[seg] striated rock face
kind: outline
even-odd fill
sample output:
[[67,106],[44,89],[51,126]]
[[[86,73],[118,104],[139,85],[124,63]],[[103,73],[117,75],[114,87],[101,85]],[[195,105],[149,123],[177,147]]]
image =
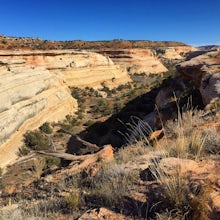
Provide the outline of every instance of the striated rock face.
[[111,59],[96,53],[83,51],[69,50],[49,50],[47,51],[20,51],[3,53],[1,52],[0,56],[5,56],[9,58],[25,60],[26,64],[33,67],[40,66],[45,68],[54,73],[59,75],[67,84],[69,86],[84,87],[88,86],[96,88],[101,87],[102,82],[107,86],[111,87],[115,87],[121,84],[125,84],[131,80],[127,72],[122,70],[119,66],[114,64]]
[[197,51],[197,49],[193,47],[189,46],[176,46],[174,47],[168,47],[158,48],[157,47],[156,52],[158,56],[158,57],[168,59],[175,59],[180,60],[184,59],[186,55],[190,52]]
[[177,72],[175,76],[177,79],[180,78],[191,80],[195,86],[200,91],[203,101],[205,105],[210,103],[212,99],[216,98],[220,98],[220,53],[217,49],[217,51],[208,52],[202,55],[192,58],[192,59],[177,65]]
[[167,71],[167,69],[160,61],[155,54],[151,49],[144,49],[137,48],[133,49],[119,49],[111,50],[113,49],[107,50],[101,50],[96,52],[98,52],[105,55],[110,57],[113,61],[115,63],[128,70],[128,72],[132,74],[137,73],[143,73],[143,72],[147,74],[153,73],[154,74],[159,74]]
[[21,144],[22,136],[26,131],[35,129],[45,122],[48,121],[57,121],[65,118],[65,115],[72,113],[77,110],[77,102],[73,99],[67,86],[62,79],[42,67],[34,67],[27,66],[25,59],[16,59],[9,57],[7,58],[0,56],[0,100],[1,98],[0,107],[0,165],[1,167],[12,161],[17,157],[16,153]]

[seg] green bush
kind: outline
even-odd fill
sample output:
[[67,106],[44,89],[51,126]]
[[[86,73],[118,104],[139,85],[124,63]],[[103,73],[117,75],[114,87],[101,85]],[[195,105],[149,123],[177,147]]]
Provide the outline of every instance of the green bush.
[[44,124],[39,127],[39,129],[43,132],[47,134],[51,134],[53,131],[53,130],[48,122],[45,122]]
[[23,144],[23,146],[19,148],[19,156],[24,156],[29,154],[30,153],[30,149],[29,149],[25,146]]
[[31,131],[27,132],[24,136],[24,140],[25,146],[33,150],[48,150],[50,148],[50,144],[48,139],[44,134],[39,131]]
[[56,157],[51,157],[47,156],[49,157],[45,157],[45,163],[46,161],[45,166],[45,168],[52,168],[54,166],[59,166],[61,162],[61,159]]
[[94,106],[93,107],[92,111],[93,113],[102,114],[100,115],[104,116],[108,115],[112,113],[112,111],[110,107],[108,102],[104,99],[99,99],[96,105]]
[[86,121],[84,125],[88,127],[92,126],[92,125],[96,122],[92,120],[88,120],[87,123]]

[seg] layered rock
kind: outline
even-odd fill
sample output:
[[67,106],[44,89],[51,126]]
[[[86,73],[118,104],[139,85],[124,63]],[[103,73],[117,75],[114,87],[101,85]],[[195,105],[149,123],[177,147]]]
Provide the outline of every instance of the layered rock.
[[156,51],[157,55],[162,58],[169,59],[181,60],[185,58],[185,57],[188,53],[193,51],[197,51],[197,49],[193,47],[189,46],[177,46],[173,47],[169,47],[157,48]]
[[200,91],[203,101],[205,105],[210,103],[214,98],[220,98],[220,53],[217,49],[217,51],[208,52],[199,56],[192,58],[192,59],[177,65],[177,71],[175,77],[175,78],[180,79],[180,78],[188,80],[191,80],[196,88]]
[[156,74],[160,74],[167,71],[167,69],[160,61],[157,57],[155,53],[150,49],[145,49],[136,48],[132,49],[118,49],[112,50],[114,49],[96,51],[98,52],[105,55],[105,56],[109,56],[113,61],[115,63],[128,70],[128,72],[132,74],[137,73]]
[[111,87],[115,87],[121,84],[125,84],[131,80],[126,71],[123,71],[119,66],[114,64],[111,59],[96,53],[83,51],[69,50],[49,50],[47,51],[19,51],[13,52],[1,53],[0,56],[4,56],[16,59],[23,59],[29,65],[33,67],[39,66],[44,67],[55,74],[59,74],[68,85],[68,86],[85,87],[87,86],[96,88],[101,87],[102,82],[107,86]]
[[19,59],[7,58],[0,56],[0,66],[1,64],[0,73],[0,96],[1,100],[0,107],[0,122],[1,120],[0,129],[0,165],[1,167],[12,161],[17,157],[16,153],[19,147],[21,146],[22,136],[27,130],[32,130],[37,128],[46,121],[57,121],[65,118],[65,115],[72,113],[77,110],[77,102],[73,99],[67,86],[62,79],[41,67],[33,67],[27,66],[25,59]]

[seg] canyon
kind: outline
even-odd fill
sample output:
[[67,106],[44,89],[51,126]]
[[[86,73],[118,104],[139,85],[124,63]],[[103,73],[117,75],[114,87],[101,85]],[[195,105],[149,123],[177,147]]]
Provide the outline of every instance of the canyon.
[[[59,42],[45,42],[39,39],[11,38],[0,36],[1,40],[0,61],[0,85],[0,95],[1,99],[0,108],[0,118],[2,122],[0,128],[0,162],[0,167],[4,167],[16,159],[18,149],[22,144],[23,134],[29,130],[33,130],[37,128],[45,122],[55,122],[64,119],[67,114],[72,114],[77,111],[77,102],[71,95],[70,87],[91,87],[98,90],[104,86],[111,89],[132,81],[129,74],[139,73],[154,74],[162,74],[168,70],[159,59],[156,51],[149,48],[130,48],[126,45],[129,49],[119,49],[125,44],[119,40],[120,44],[114,49],[110,49],[106,50],[104,45],[98,50],[91,49],[81,50],[65,49],[59,49]],[[180,53],[185,52],[189,52],[192,48],[188,46],[181,45],[177,54],[175,47],[170,51],[176,51],[171,57],[179,59]],[[51,43],[57,49],[51,50],[46,49],[40,50],[30,46],[36,46],[44,43]],[[15,50],[10,48],[16,48],[16,44],[19,48]],[[113,41],[113,45],[117,45],[117,43]],[[138,47],[142,46],[139,41]]]
[[0,137],[1,143],[0,152],[0,166],[2,167],[13,161],[17,158],[17,153],[18,149],[22,144],[23,134],[29,130],[36,129],[45,122],[55,122],[64,119],[67,114],[72,114],[77,111],[77,101],[71,96],[71,92],[68,87],[73,86],[84,87],[88,86],[96,88],[101,87],[102,82],[109,87],[113,87],[131,81],[127,73],[118,66],[113,64],[113,62],[108,58],[98,54],[90,52],[82,52],[70,50],[50,51],[5,51],[0,51],[0,95],[1,99],[0,110],[0,117],[1,121],[0,130]]
[[161,216],[165,219],[183,216],[190,219],[217,219],[220,215],[219,195],[220,189],[219,171],[220,127],[219,121],[220,67],[220,49],[198,50],[190,46],[173,42],[126,41],[120,40],[105,42],[85,42],[81,41],[63,42],[43,41],[39,39],[19,38],[7,38],[0,36],[0,152],[0,214],[4,219],[15,214],[16,219],[28,219],[32,217],[76,219],[110,219],[157,219]]

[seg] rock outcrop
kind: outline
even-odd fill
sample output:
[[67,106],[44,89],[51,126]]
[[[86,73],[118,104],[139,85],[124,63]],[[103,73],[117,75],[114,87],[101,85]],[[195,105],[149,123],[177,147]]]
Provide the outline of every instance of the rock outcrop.
[[136,48],[132,49],[118,49],[112,50],[114,49],[105,50],[101,50],[97,51],[97,52],[110,57],[113,61],[114,63],[119,65],[125,69],[131,74],[137,73],[156,74],[160,74],[167,71],[167,69],[160,61],[157,57],[155,53],[150,49],[145,49]]
[[191,80],[196,88],[200,91],[203,101],[205,105],[210,103],[214,98],[220,98],[220,53],[217,49],[216,51],[208,52],[202,55],[192,58],[192,59],[177,65],[177,71],[175,75],[176,80],[177,79],[182,79]]
[[188,53],[193,51],[197,51],[197,49],[193,47],[189,46],[177,46],[175,47],[168,47],[160,48],[156,49],[156,52],[159,57],[167,59],[177,59],[181,60],[185,58],[185,57]]
[[73,99],[67,86],[60,77],[59,77],[42,67],[32,67],[26,64],[25,60],[21,58],[19,59],[8,57],[4,57],[0,56],[0,96],[1,100],[0,107],[0,154],[0,165],[1,167],[12,161],[17,157],[16,153],[19,147],[21,146],[22,136],[26,131],[35,129],[45,122],[48,121],[57,121],[65,118],[65,115],[70,114],[77,110],[77,102]]

